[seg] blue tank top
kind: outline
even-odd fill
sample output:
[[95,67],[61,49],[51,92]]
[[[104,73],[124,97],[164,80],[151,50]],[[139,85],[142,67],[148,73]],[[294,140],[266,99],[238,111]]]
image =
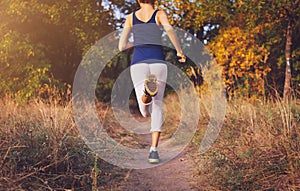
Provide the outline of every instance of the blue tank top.
[[165,58],[161,44],[162,44],[161,39],[163,31],[161,27],[156,24],[155,18],[158,10],[155,10],[155,11],[149,21],[145,22],[144,22],[140,20],[136,17],[135,12],[133,12],[133,27],[132,32],[133,30],[134,45],[133,58],[132,56],[131,64],[142,63],[158,63],[156,62],[163,63],[165,60]]

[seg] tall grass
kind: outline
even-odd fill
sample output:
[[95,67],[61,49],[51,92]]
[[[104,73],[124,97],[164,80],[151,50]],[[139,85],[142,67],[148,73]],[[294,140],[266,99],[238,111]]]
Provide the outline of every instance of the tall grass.
[[[299,100],[291,100],[287,102],[279,100],[265,102],[257,101],[252,103],[247,100],[235,100],[228,103],[226,117],[224,126],[216,143],[210,151],[201,156],[202,162],[199,175],[208,175],[212,185],[217,189],[224,190],[300,190],[300,109]],[[201,139],[200,135],[195,140]]]
[[[71,104],[60,105],[53,100],[46,103],[39,100],[34,100],[27,103],[19,104],[8,98],[0,99],[0,190],[111,190],[116,189],[125,176],[126,172],[103,161],[86,146],[80,137],[73,119]],[[199,178],[207,177],[211,185],[216,190],[300,190],[300,105],[299,100],[282,101],[278,99],[273,101],[261,101],[251,102],[247,100],[233,100],[228,103],[226,116],[222,130],[215,144],[205,154],[194,156],[194,160],[201,159],[199,165]],[[99,117],[105,119],[106,128],[111,137],[125,145],[141,148],[146,146],[137,135],[130,133],[125,135],[126,131],[113,119],[113,114],[108,105],[97,103]],[[180,119],[180,103],[177,96],[169,94],[165,99],[165,115],[162,139],[169,139],[175,131]],[[211,105],[209,99],[201,96],[201,103],[199,127],[193,142],[197,147],[207,127]],[[138,116],[137,109],[132,115]]]
[[107,184],[109,180],[115,178],[121,171],[101,160],[91,152],[80,138],[72,117],[71,104],[67,104],[62,106],[55,102],[45,103],[39,100],[34,100],[25,104],[17,104],[12,100],[8,98],[0,100],[0,115],[0,190],[62,190],[66,189],[73,190],[96,190]]
[[[126,171],[107,163],[89,149],[82,140],[80,136],[72,115],[72,107],[71,102],[65,102],[62,104],[60,100],[54,97],[44,100],[37,99],[24,103],[15,102],[14,100],[7,97],[0,100],[0,190],[91,190],[95,191],[98,190],[116,189],[126,175]],[[97,108],[99,119],[101,119],[105,129],[110,136],[121,144],[135,148],[140,148],[149,147],[150,142],[146,144],[144,138],[125,130],[115,119],[110,105],[97,102]],[[167,139],[176,129],[176,125],[179,119],[178,112],[178,104],[169,104],[167,111],[167,116],[164,122],[169,127],[161,138]],[[134,109],[132,113],[134,117],[140,118],[139,110]],[[178,102],[178,97],[172,95],[169,99],[174,102]]]

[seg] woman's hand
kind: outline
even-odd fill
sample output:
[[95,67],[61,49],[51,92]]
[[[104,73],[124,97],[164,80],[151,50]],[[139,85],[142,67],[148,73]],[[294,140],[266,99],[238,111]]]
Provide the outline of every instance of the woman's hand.
[[186,56],[181,52],[177,52],[177,57],[179,57],[179,60],[178,61],[182,63],[186,61]]

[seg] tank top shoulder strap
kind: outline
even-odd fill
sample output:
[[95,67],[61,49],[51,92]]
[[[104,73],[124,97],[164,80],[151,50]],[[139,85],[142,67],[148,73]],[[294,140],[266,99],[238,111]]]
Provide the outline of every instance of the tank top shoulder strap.
[[150,19],[146,22],[144,22],[140,20],[136,17],[136,12],[134,12],[132,13],[133,25],[137,24],[146,23],[156,23],[156,20],[155,20],[157,12],[159,11],[157,10],[155,10]]
[[156,23],[156,18],[155,20],[156,16],[156,15],[158,11],[159,10],[155,10],[150,20],[149,19],[149,23]]
[[135,12],[133,12],[132,15],[132,24],[134,25],[138,23],[138,21],[136,17]]

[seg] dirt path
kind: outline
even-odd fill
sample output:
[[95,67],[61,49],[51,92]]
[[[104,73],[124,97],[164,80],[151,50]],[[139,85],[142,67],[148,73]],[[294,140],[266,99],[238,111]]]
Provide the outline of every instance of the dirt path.
[[[138,169],[130,170],[127,175],[124,181],[119,187],[118,191],[201,191],[214,190],[209,187],[205,176],[199,177],[197,170],[199,167],[194,160],[199,156],[197,153],[197,149],[188,146],[185,150],[172,160],[160,165],[158,165],[152,168],[142,169]],[[148,134],[141,137],[145,144],[146,144],[151,142],[151,138]]]
[[127,180],[121,185],[120,190],[133,191],[168,191],[172,190],[177,191],[195,191],[200,189],[197,186],[197,181],[195,177],[193,177],[195,168],[192,161],[188,157],[186,151],[174,159],[162,165],[151,168],[146,169],[136,170],[129,171]]
[[[197,157],[196,150],[191,147],[187,147],[185,150],[172,160],[160,165],[156,166],[152,168],[140,169],[136,169],[130,170],[122,183],[118,187],[117,191],[203,191],[210,190],[207,185],[208,185],[205,177],[200,178],[196,176],[198,168],[194,160],[195,157]],[[148,147],[150,147],[151,139],[150,135],[142,135],[141,137],[142,143]],[[147,162],[147,160],[144,161]]]

